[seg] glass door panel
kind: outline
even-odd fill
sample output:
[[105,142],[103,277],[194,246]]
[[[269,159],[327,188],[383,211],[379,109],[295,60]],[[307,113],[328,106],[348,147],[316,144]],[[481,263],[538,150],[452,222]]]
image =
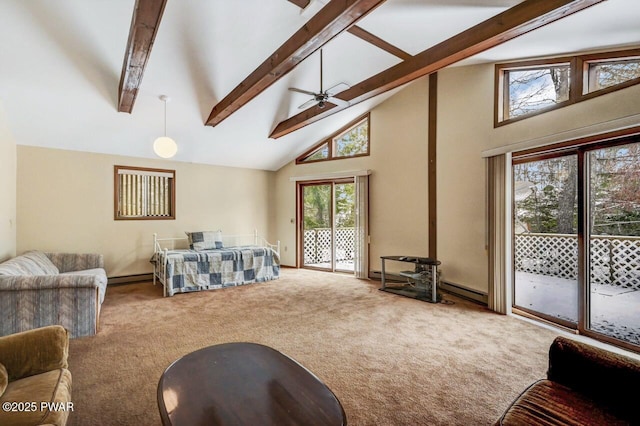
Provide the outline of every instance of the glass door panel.
[[577,328],[578,318],[578,257],[577,219],[578,215],[577,202],[577,155],[566,156],[537,160],[515,164],[513,168],[514,182],[514,242],[515,252],[514,307],[521,309],[570,327]]
[[335,215],[335,269],[341,271],[354,272],[355,236],[355,185],[352,181],[348,183],[335,183]]
[[327,184],[308,184],[302,186],[302,206],[303,214],[302,223],[303,266],[324,269],[333,270],[333,234],[332,225],[333,221],[332,212],[333,208],[332,191],[332,183]]
[[602,334],[637,345],[640,345],[640,144],[636,143],[594,150],[589,152],[589,196],[590,220],[589,257],[590,271],[589,290],[590,299],[588,328]]

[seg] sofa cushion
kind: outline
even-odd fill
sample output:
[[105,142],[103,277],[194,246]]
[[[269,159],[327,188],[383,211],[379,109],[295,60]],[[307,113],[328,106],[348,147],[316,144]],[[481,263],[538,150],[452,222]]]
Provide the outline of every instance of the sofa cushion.
[[0,397],[3,394],[8,384],[8,374],[6,369],[4,365],[0,363]]
[[99,303],[101,304],[103,303],[106,291],[108,280],[105,269],[100,268],[91,269],[76,271],[72,271],[68,272],[60,273],[61,276],[68,275],[92,275],[98,277],[99,291]]
[[532,384],[513,402],[497,423],[501,425],[534,425],[532,424],[585,426],[592,425],[627,425],[628,422],[617,417],[604,406],[585,396],[572,390],[566,386],[544,379]]
[[0,275],[9,275],[13,276],[26,275],[56,275],[60,272],[58,269],[44,253],[39,251],[30,251],[0,264]]
[[[0,403],[9,402],[35,402],[35,411],[0,411],[0,424],[5,426],[30,424],[37,425],[46,424],[65,425],[72,407],[66,403],[71,403],[71,393],[72,379],[69,370],[62,368],[10,382],[4,394],[0,398]],[[46,403],[51,403],[47,408]]]

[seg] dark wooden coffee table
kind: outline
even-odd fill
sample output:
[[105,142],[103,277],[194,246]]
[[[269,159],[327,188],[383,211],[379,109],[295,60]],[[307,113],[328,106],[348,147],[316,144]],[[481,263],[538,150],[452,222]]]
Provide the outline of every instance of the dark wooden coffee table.
[[157,395],[159,410],[163,425],[181,426],[214,425],[347,425],[346,415],[339,401],[332,391],[312,373],[291,358],[267,346],[251,343],[228,343],[207,347],[188,354],[177,360],[166,369],[159,381]]

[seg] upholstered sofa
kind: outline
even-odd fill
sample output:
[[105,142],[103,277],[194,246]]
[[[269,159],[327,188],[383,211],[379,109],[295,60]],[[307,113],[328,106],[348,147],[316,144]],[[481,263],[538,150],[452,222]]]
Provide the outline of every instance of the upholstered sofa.
[[103,257],[99,254],[49,253],[38,251],[29,251],[0,264],[0,336],[6,335],[48,325],[59,324],[68,330],[72,338],[96,334],[98,326],[101,306],[104,300],[107,286],[107,277],[104,268]]
[[640,425],[640,411],[637,406],[637,387],[640,382],[640,360],[615,353],[575,340],[557,336],[550,348],[547,378],[535,382],[520,394],[495,424],[503,425]]
[[70,413],[74,409],[71,397],[72,379],[68,366],[69,337],[67,331],[61,326],[50,326],[0,337],[0,406],[0,425],[9,426],[53,425],[60,426],[65,425]]

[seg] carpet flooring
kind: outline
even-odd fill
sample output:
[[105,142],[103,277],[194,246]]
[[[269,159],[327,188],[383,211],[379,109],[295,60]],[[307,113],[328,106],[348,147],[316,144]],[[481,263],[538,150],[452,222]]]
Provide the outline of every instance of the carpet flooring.
[[163,299],[161,287],[146,283],[109,287],[102,310],[99,333],[95,336],[73,339],[70,344],[69,364],[73,375],[73,394],[74,410],[69,419],[69,425],[160,425],[156,399],[157,383],[164,369],[176,359],[199,348],[220,343],[242,341],[268,345],[297,360],[331,388],[343,405],[350,425],[491,425],[526,386],[546,374],[548,348],[557,333],[515,318],[496,314],[477,304],[447,295],[444,303],[433,304],[379,291],[379,282],[358,280],[350,276],[305,270],[283,269],[280,280],[227,289],[185,294]]

